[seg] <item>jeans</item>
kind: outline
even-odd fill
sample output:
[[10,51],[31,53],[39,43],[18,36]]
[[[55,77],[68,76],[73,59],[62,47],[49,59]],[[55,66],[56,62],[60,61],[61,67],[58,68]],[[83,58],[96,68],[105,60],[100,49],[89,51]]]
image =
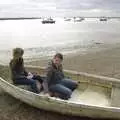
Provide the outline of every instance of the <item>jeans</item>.
[[29,79],[25,78],[20,79],[16,79],[15,82],[16,85],[30,85],[32,89],[33,92],[38,93],[39,93],[39,91],[36,84],[36,80],[37,80],[42,84],[43,81],[39,75],[34,75],[33,78]]
[[72,92],[75,88],[76,90],[77,84],[78,83],[70,79],[66,78],[62,80],[61,80],[60,84],[63,85],[68,88],[69,88]]
[[41,76],[37,75],[33,75],[32,79],[37,80],[42,84],[43,82],[43,80]]
[[66,100],[70,98],[73,90],[77,87],[77,83],[69,79],[65,79],[61,80],[61,82],[57,84],[53,85],[50,86],[49,89],[50,92],[58,94],[58,97],[62,99],[66,99]]

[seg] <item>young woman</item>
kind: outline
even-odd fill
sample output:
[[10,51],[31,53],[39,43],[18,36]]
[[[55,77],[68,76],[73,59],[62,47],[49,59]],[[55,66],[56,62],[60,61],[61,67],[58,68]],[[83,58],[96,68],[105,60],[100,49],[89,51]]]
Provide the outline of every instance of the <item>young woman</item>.
[[29,72],[29,73],[25,70],[23,57],[24,51],[22,48],[16,48],[14,49],[13,50],[13,58],[10,62],[9,66],[10,66],[11,75],[11,79],[12,79],[14,84],[19,85],[30,85],[32,89],[33,92],[38,93],[39,93],[42,87],[42,83],[43,81],[39,75],[35,75]]
[[63,99],[69,99],[71,96],[73,90],[76,89],[77,85],[78,87],[78,83],[72,80],[65,77],[64,75],[62,66],[63,56],[61,53],[57,53],[53,58],[48,65],[47,70],[47,78],[44,82],[44,89],[47,94],[48,91],[51,95],[52,96],[56,96]]

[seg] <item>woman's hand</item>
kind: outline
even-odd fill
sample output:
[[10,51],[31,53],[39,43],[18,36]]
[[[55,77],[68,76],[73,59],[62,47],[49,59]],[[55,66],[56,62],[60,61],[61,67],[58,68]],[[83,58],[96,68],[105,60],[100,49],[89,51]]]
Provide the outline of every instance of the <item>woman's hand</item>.
[[32,79],[33,78],[33,74],[29,72],[27,78],[28,79]]

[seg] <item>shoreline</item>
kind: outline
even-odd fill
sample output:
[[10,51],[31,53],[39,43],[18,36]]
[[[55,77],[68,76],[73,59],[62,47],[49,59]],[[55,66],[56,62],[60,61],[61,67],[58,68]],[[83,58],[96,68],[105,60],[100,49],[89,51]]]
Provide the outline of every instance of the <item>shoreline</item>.
[[[80,72],[88,72],[86,73],[101,75],[111,77],[120,78],[120,62],[119,64],[120,56],[120,44],[112,44],[114,45],[109,44],[111,45],[106,45],[98,46],[98,48],[93,49],[86,52],[85,54],[80,51],[81,52],[65,54],[64,57],[63,64],[63,68],[65,69],[72,70]],[[32,65],[37,66],[46,67],[48,63],[52,58],[53,57],[41,57],[36,59],[32,58],[25,59],[25,64],[28,65]],[[5,64],[1,62],[0,64],[3,65],[9,65],[7,64],[9,63]]]
[[[81,72],[85,72],[93,74],[101,75],[111,77],[120,78],[120,49],[120,45],[116,46],[115,48],[115,46],[108,49],[103,49],[99,51],[89,52],[87,54],[83,54],[79,53],[65,55],[64,58],[63,65],[64,69],[67,69],[76,71]],[[48,62],[50,59],[42,59],[40,60],[33,61],[29,62],[26,62],[27,65],[31,65],[40,66],[44,67],[47,66]]]

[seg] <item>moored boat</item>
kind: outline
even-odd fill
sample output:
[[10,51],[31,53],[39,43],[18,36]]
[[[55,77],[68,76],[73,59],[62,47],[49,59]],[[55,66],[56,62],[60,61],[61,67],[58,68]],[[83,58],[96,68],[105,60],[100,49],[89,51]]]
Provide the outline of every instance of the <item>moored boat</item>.
[[66,18],[65,16],[64,21],[71,21],[71,18]]
[[107,18],[106,17],[102,17],[98,20],[103,21],[107,21]]
[[82,17],[77,17],[79,18],[74,17],[74,22],[81,22],[85,19]]
[[55,24],[55,20],[51,19],[53,18],[47,18],[49,19],[44,19],[42,20],[42,24]]
[[[12,96],[26,103],[38,108],[50,111],[60,112],[59,113],[77,116],[85,116],[93,118],[113,118],[115,119],[120,118],[120,80],[118,79],[100,76],[89,74],[87,73],[65,70],[65,74],[69,76],[73,79],[77,81],[79,81],[79,86],[73,93],[70,99],[68,100],[62,100],[58,98],[50,97],[46,96],[43,94],[36,94],[25,89],[21,89],[20,87],[16,86],[13,85],[10,81],[7,73],[3,75],[2,74],[2,78],[0,78],[0,87],[6,92]],[[26,66],[28,71],[34,71],[40,74],[44,75],[45,73],[45,69],[40,67],[32,66]]]

